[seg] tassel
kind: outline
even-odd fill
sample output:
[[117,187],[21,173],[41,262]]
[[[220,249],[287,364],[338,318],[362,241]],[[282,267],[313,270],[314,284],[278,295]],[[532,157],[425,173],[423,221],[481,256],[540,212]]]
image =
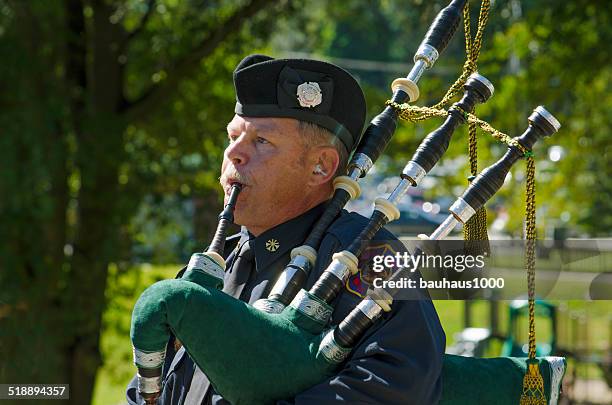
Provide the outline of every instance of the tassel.
[[528,369],[523,380],[523,388],[520,400],[520,405],[547,405],[544,389],[544,381],[539,369],[539,366],[537,360],[532,362],[528,361]]

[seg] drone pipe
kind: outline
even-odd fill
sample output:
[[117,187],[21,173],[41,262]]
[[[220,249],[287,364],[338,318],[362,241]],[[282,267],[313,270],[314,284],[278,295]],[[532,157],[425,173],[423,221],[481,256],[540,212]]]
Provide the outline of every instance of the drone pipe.
[[[316,252],[328,228],[349,200],[358,196],[359,187],[355,180],[365,176],[388,144],[397,127],[398,112],[388,105],[380,114],[373,118],[363,135],[348,167],[348,175],[337,179],[334,194],[324,214],[317,222],[303,245],[292,252],[292,258],[275,283],[268,298],[256,302],[254,306],[266,312],[279,312],[291,302],[307,278],[316,260]],[[439,55],[443,51],[458,27],[466,0],[453,0],[441,11],[433,22],[414,56],[414,65],[407,78],[397,79],[392,85],[393,90],[392,101],[396,103],[418,100],[419,91],[416,83],[425,69],[432,67]]]
[[[495,163],[482,171],[470,185],[464,193],[450,209],[452,213],[449,217],[455,221],[445,221],[428,239],[435,240],[443,239],[448,233],[444,228],[448,228],[448,223],[456,224],[457,217],[464,223],[487,201],[491,198],[500,187],[509,170],[523,154],[514,142],[520,143],[524,149],[530,150],[539,139],[550,136],[559,130],[560,124],[544,107],[538,106],[529,117],[529,127],[521,136],[513,138],[513,144],[509,146],[505,155]],[[334,342],[344,349],[352,347],[375,321],[379,318],[385,308],[389,309],[393,299],[394,291],[388,291],[384,289],[374,289],[374,296],[370,295],[359,304],[338,326],[333,333]],[[469,203],[468,209],[464,208],[460,211],[454,211],[453,207],[464,206]],[[420,248],[416,254],[421,253]]]

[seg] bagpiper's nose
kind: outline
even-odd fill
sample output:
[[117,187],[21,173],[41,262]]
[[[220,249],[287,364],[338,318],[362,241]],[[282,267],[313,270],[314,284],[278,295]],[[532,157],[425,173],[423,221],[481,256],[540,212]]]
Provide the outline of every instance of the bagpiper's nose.
[[237,138],[231,142],[225,150],[225,156],[236,166],[244,165],[248,163],[249,159],[249,146],[245,134],[243,133]]

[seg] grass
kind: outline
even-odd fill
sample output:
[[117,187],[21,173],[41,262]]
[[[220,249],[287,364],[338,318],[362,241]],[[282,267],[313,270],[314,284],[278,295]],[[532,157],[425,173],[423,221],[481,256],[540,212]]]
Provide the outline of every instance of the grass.
[[[107,292],[108,305],[104,317],[104,327],[101,338],[101,349],[103,364],[98,372],[92,405],[112,405],[125,403],[125,388],[136,372],[132,362],[131,343],[129,337],[131,310],[137,298],[144,289],[156,281],[174,277],[182,265],[149,266],[141,265],[122,272],[116,267],[110,268]],[[609,334],[611,318],[610,301],[567,301],[554,303],[559,305],[561,312],[571,316],[572,320],[565,323],[560,322],[558,336],[561,344],[583,346],[594,353],[600,353],[609,348]],[[447,346],[453,344],[453,335],[463,329],[463,301],[435,300],[435,305],[447,336]],[[483,301],[475,301],[472,306],[473,327],[487,327],[489,318],[488,311],[488,303]],[[499,321],[502,332],[506,333],[507,316],[506,301],[500,302]],[[550,332],[540,320],[536,330],[539,340],[544,341],[550,338]],[[592,378],[602,375],[595,366],[587,366],[578,371]],[[566,333],[569,324],[575,325],[574,332]]]
[[[537,250],[537,270],[547,270],[571,272],[580,272],[599,273],[607,271],[612,263],[612,251],[600,251],[596,249],[596,242],[592,242],[593,246],[593,250],[580,249],[553,249],[547,250],[542,248]],[[506,243],[496,241],[491,243],[495,249],[488,263],[492,267],[515,268],[523,269],[524,264],[523,260],[524,254],[524,248],[521,246],[507,246]],[[537,246],[540,247],[544,244],[540,240]]]

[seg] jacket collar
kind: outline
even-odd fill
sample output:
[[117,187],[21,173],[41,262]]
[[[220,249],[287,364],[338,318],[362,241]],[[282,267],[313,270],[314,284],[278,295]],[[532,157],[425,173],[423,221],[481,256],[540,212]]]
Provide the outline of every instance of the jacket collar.
[[241,230],[240,246],[248,240],[252,249],[254,249],[257,271],[264,269],[269,265],[295,247],[299,246],[304,242],[317,219],[322,215],[326,207],[327,201],[316,206],[302,214],[262,233],[256,237],[249,232],[247,228],[243,226]]

